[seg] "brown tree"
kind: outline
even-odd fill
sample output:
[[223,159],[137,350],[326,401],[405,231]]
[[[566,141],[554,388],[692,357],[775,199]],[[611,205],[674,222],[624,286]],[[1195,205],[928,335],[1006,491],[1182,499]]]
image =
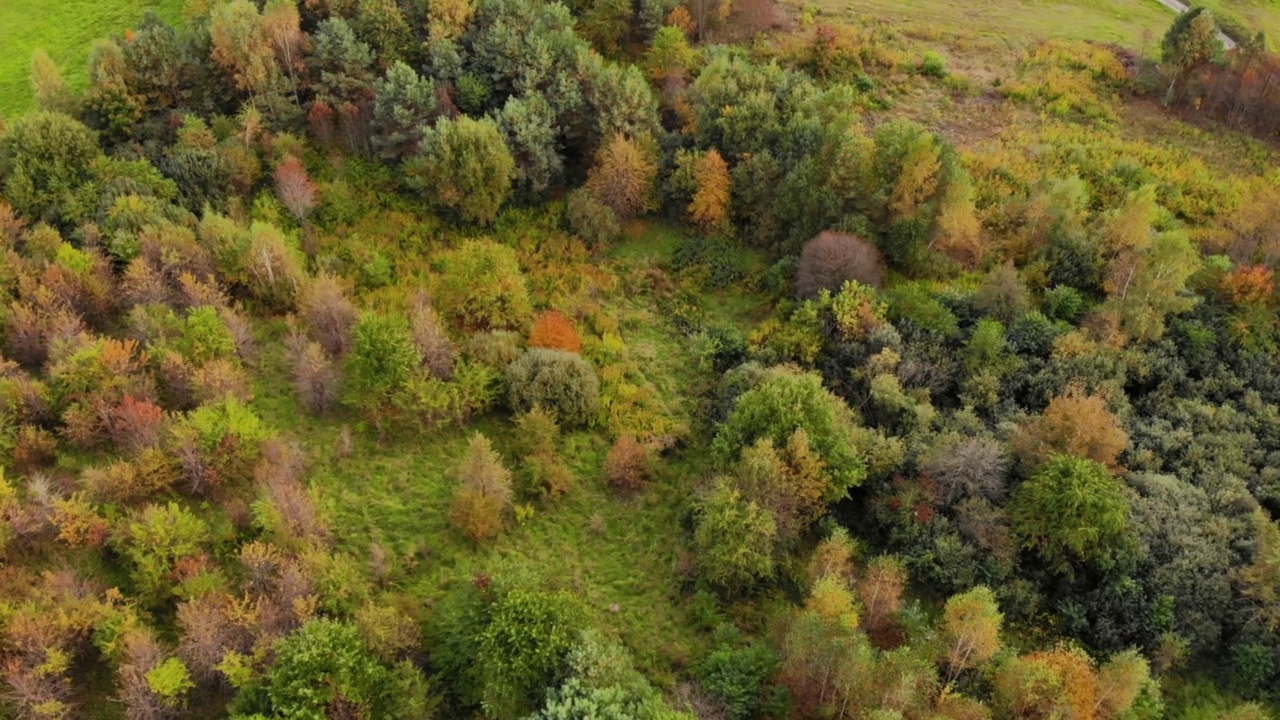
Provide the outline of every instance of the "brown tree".
[[304,223],[307,217],[317,204],[317,189],[300,160],[295,155],[287,155],[275,169],[276,192],[281,201],[299,223]]
[[631,435],[624,435],[617,440],[606,456],[605,465],[606,476],[613,487],[624,492],[633,492],[641,488],[653,473],[648,449]]
[[335,357],[343,357],[351,347],[352,330],[358,318],[358,310],[348,298],[341,282],[338,277],[322,272],[303,286],[298,305],[299,314],[311,334],[320,344],[326,352]]
[[620,133],[615,133],[603,145],[589,174],[586,187],[601,202],[612,209],[624,221],[654,207],[654,184],[657,174],[657,165],[652,157],[652,153],[639,142]]
[[798,296],[805,298],[816,297],[821,290],[825,289],[835,293],[849,280],[855,280],[863,284],[878,288],[883,283],[885,271],[884,261],[878,249],[870,242],[855,235],[827,230],[809,241],[802,249],[796,279],[796,291]]
[[1128,444],[1129,439],[1118,419],[1107,407],[1105,400],[1101,396],[1085,394],[1079,387],[1072,387],[1064,394],[1054,398],[1042,414],[1022,426],[1013,437],[1012,445],[1019,458],[1027,468],[1034,469],[1054,454],[1067,454],[1085,458],[1102,464],[1114,472],[1119,470],[1118,457]]
[[535,347],[560,350],[580,354],[582,349],[582,341],[569,318],[558,310],[552,309],[542,314],[535,322],[527,343],[528,347]]

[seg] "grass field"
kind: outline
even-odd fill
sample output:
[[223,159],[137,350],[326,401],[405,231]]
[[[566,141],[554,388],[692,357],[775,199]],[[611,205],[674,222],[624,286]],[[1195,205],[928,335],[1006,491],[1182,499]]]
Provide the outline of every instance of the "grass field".
[[12,117],[29,109],[34,102],[28,79],[32,53],[42,47],[63,70],[64,76],[73,88],[84,88],[88,79],[88,60],[93,40],[123,31],[143,18],[147,9],[154,9],[171,22],[180,19],[184,0],[2,0],[0,4],[0,116]]

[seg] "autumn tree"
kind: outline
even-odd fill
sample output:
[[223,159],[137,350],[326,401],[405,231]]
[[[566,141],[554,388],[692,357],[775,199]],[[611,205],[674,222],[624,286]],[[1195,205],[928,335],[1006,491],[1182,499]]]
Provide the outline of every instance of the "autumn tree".
[[511,248],[488,239],[472,239],[445,253],[439,259],[443,270],[437,277],[432,296],[437,306],[453,327],[472,330],[495,330],[523,327],[533,313],[527,280],[520,266],[518,254]]
[[605,474],[611,486],[623,492],[633,492],[641,488],[653,473],[649,450],[632,435],[624,435],[617,440],[606,456],[605,463]]
[[731,179],[728,166],[717,149],[712,148],[698,158],[693,168],[696,189],[687,208],[690,217],[706,234],[722,231],[728,218]]
[[455,120],[441,118],[424,136],[412,169],[419,187],[440,205],[458,211],[462,218],[470,222],[488,224],[494,220],[510,193],[515,170],[515,163],[496,123],[491,118],[473,119],[463,115]]
[[657,165],[650,153],[641,143],[620,133],[614,133],[603,145],[589,174],[586,187],[598,200],[613,210],[620,219],[629,219],[652,208],[654,200],[654,184],[657,173]]
[[890,555],[882,555],[872,559],[857,581],[856,588],[863,605],[862,626],[872,638],[883,637],[884,633],[892,627],[901,608],[903,596],[908,578],[906,568],[900,559]]
[[1166,106],[1174,99],[1177,83],[1189,71],[1212,60],[1223,48],[1218,35],[1217,25],[1210,10],[1200,5],[1180,14],[1163,37],[1161,43],[1162,61],[1170,78],[1170,84],[1165,97]]
[[209,30],[212,41],[212,59],[230,74],[239,89],[248,93],[253,100],[267,92],[278,70],[275,61],[275,50],[263,24],[263,20],[257,7],[248,0],[231,0],[213,7],[209,20]]
[[964,593],[951,597],[946,603],[943,614],[943,631],[949,669],[948,682],[952,681],[965,670],[982,666],[998,652],[1001,646],[1000,634],[1003,618],[992,591],[984,586],[978,586]]
[[451,525],[474,543],[497,537],[505,525],[512,506],[513,489],[511,472],[506,468],[488,438],[477,432],[471,437],[464,455],[454,471],[460,485],[454,495],[449,514]]
[[582,342],[571,321],[562,313],[558,310],[552,309],[543,313],[535,322],[527,343],[529,347],[536,347],[561,350],[580,354],[582,349]]
[[74,116],[76,112],[76,100],[67,86],[58,67],[44,50],[37,50],[33,53],[31,72],[31,84],[39,108],[44,111],[58,112]]
[[1041,415],[1035,417],[1018,430],[1012,441],[1013,448],[1025,467],[1030,471],[1038,467],[1053,454],[1062,453],[1078,456],[1101,464],[1114,471],[1119,469],[1118,458],[1129,442],[1129,436],[1122,428],[1119,420],[1107,407],[1106,401],[1101,396],[1085,394],[1079,387],[1071,387],[1065,394],[1055,397]]
[[880,287],[884,281],[885,267],[880,252],[873,244],[864,239],[852,234],[828,231],[820,234],[805,244],[801,252],[796,279],[796,293],[803,298],[816,297],[821,290],[828,290],[833,293],[839,292],[846,282],[852,280],[874,288]]
[[263,31],[275,53],[277,62],[288,76],[295,104],[300,104],[298,75],[305,69],[304,58],[310,47],[310,39],[301,27],[301,19],[297,3],[287,0],[270,0],[263,9],[261,22]]
[[350,349],[352,329],[359,317],[358,311],[347,295],[340,280],[336,276],[322,272],[303,285],[298,304],[299,314],[309,332],[329,354],[335,357],[341,357]]
[[1072,564],[1078,562],[1107,566],[1114,564],[1117,554],[1124,551],[1130,508],[1129,499],[1122,485],[1098,462],[1061,454],[1051,456],[1039,471],[1015,490],[1010,505],[1010,518],[1014,531],[1026,547],[1035,551],[1056,569],[1069,571]]
[[301,161],[295,155],[287,155],[275,169],[276,192],[281,201],[299,223],[304,223],[307,217],[317,204],[317,187],[311,179]]

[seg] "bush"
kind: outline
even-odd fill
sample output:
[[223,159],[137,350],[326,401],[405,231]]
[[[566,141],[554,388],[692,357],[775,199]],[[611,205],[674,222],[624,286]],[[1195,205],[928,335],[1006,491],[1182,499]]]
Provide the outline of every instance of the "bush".
[[731,594],[742,591],[774,574],[777,530],[773,517],[754,502],[746,501],[728,480],[720,479],[708,496],[698,503],[694,545],[700,574],[708,583]]
[[441,274],[436,285],[434,297],[447,319],[457,327],[472,330],[490,330],[522,328],[533,313],[527,285],[514,250],[486,239],[467,240],[457,248],[446,253],[440,258]]
[[646,481],[650,479],[652,471],[648,449],[631,435],[624,435],[618,439],[606,456],[605,465],[606,476],[611,486],[623,492],[633,492],[641,488]]
[[580,188],[570,193],[566,199],[566,217],[570,230],[588,243],[599,244],[610,242],[621,234],[621,227],[619,219],[613,209],[601,202],[589,191],[584,188]]
[[527,345],[531,348],[541,348],[561,350],[577,354],[581,353],[582,341],[570,320],[561,312],[553,309],[543,313],[535,323],[531,332]]
[[919,73],[924,76],[942,79],[947,76],[947,72],[944,59],[937,53],[933,51],[928,51],[924,54],[919,66]]
[[341,357],[351,348],[351,330],[358,319],[358,312],[352,302],[348,299],[340,281],[335,277],[326,273],[322,273],[304,285],[298,304],[299,314],[306,326],[325,351],[335,357]]
[[594,368],[580,356],[560,350],[535,348],[527,351],[508,367],[507,374],[510,407],[517,412],[525,412],[537,405],[553,413],[559,422],[566,425],[588,424],[595,419],[599,410],[599,384]]
[[846,282],[852,280],[877,288],[883,284],[885,270],[884,261],[878,249],[871,243],[855,235],[830,231],[825,231],[806,243],[801,253],[796,278],[796,292],[798,296],[806,298],[816,297],[821,290],[825,289],[834,293],[839,292]]
[[743,648],[723,647],[715,651],[704,661],[701,670],[703,688],[720,702],[729,720],[743,720],[760,716],[764,684],[777,671],[778,661],[774,653],[766,645],[758,644]]
[[461,485],[455,494],[449,515],[451,524],[471,541],[478,542],[496,537],[504,527],[511,508],[513,494],[511,473],[502,463],[500,456],[494,451],[488,438],[477,432],[470,441],[466,453],[455,471]]

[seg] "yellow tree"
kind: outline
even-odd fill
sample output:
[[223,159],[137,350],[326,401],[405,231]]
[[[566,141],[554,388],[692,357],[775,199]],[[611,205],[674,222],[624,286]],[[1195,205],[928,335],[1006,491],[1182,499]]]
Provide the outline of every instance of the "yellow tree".
[[299,105],[297,73],[304,68],[303,57],[309,46],[308,35],[300,28],[300,16],[296,2],[289,0],[271,0],[263,10],[262,19],[263,30],[275,53],[277,61],[287,74],[295,101]]
[[985,586],[978,586],[966,592],[954,596],[947,601],[944,612],[942,633],[946,647],[949,670],[947,681],[951,682],[963,671],[983,665],[992,658],[1001,646],[1000,635],[1003,619],[992,591]]
[[687,209],[692,220],[707,234],[724,229],[727,224],[731,182],[729,167],[717,149],[713,148],[701,156],[695,164],[694,173],[697,188]]
[[256,6],[249,0],[232,0],[214,7],[210,15],[209,30],[212,41],[212,56],[214,61],[230,73],[237,87],[255,99],[267,90],[277,69],[275,63],[275,51]]
[[654,183],[657,173],[657,165],[648,150],[635,140],[621,133],[614,133],[602,146],[597,156],[596,163],[589,173],[586,187],[599,201],[612,209],[622,219],[628,219],[654,207]]

